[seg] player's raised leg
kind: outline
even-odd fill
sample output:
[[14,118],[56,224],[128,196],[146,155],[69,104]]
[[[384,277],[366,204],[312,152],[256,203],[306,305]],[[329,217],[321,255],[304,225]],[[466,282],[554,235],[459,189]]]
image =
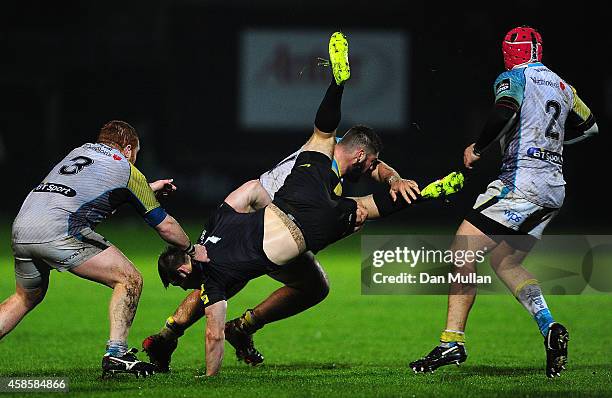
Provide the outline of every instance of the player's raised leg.
[[103,375],[126,372],[144,376],[155,373],[155,366],[138,360],[135,355],[135,349],[128,350],[127,341],[128,333],[136,312],[142,288],[142,277],[127,257],[113,245],[78,266],[69,270],[76,275],[105,285],[113,289],[109,306],[110,332],[105,354],[102,361]]
[[313,151],[322,153],[331,159],[333,156],[334,147],[336,143],[335,134],[341,118],[341,101],[344,88],[344,84],[350,77],[350,68],[348,58],[348,43],[343,33],[339,32],[335,32],[331,37],[329,43],[329,50],[330,60],[333,76],[333,80],[328,88],[325,96],[319,107],[315,120],[315,128],[312,136],[304,146],[304,151]]

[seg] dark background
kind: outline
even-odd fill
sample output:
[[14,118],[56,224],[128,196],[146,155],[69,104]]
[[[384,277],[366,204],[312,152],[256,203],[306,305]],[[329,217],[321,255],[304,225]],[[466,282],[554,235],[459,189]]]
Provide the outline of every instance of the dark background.
[[[25,196],[70,149],[94,140],[100,127],[110,119],[122,119],[134,125],[141,135],[142,150],[137,165],[150,180],[173,176],[180,190],[163,205],[180,219],[199,220],[234,187],[268,169],[303,143],[312,126],[290,132],[241,130],[238,120],[238,38],[244,28],[311,28],[350,31],[354,29],[400,29],[410,35],[409,121],[402,131],[380,131],[386,146],[381,156],[404,176],[424,183],[441,176],[461,164],[463,149],[477,138],[492,103],[491,83],[503,69],[500,43],[507,30],[527,23],[543,33],[544,63],[576,87],[597,118],[601,135],[591,141],[565,149],[566,204],[549,231],[593,233],[611,231],[607,200],[610,193],[609,155],[610,139],[608,128],[612,111],[612,74],[610,67],[608,22],[602,6],[585,2],[563,9],[560,3],[524,1],[493,2],[489,5],[448,5],[439,2],[379,1],[326,2],[248,1],[172,1],[155,0],[122,2],[65,1],[3,2],[0,6],[0,164],[3,178],[0,217],[12,220]],[[430,202],[408,210],[385,222],[419,227],[456,226],[476,197],[497,174],[500,156],[494,149],[479,165],[478,171],[449,207]],[[377,188],[363,183],[348,191],[363,192]],[[123,209],[122,217],[138,217]]]

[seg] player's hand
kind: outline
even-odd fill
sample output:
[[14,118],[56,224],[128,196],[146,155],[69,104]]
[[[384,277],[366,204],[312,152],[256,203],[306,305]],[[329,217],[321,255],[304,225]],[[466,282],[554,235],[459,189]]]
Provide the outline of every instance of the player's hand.
[[359,231],[364,225],[366,220],[367,220],[369,214],[367,208],[359,203],[361,202],[357,201],[356,218],[356,220],[354,228],[354,233]]
[[474,149],[475,143],[467,147],[464,151],[464,164],[467,169],[473,169],[473,164],[479,160],[480,156],[476,155],[474,151]]
[[415,181],[406,179],[399,178],[391,182],[389,192],[394,202],[397,200],[398,194],[401,194],[404,199],[407,203],[412,203],[412,200],[416,200],[417,196],[420,192],[418,185]]
[[198,244],[194,244],[195,250],[195,252],[193,256],[193,259],[200,262],[209,262],[210,260],[208,257],[206,247],[202,245]]
[[158,196],[167,196],[171,193],[177,190],[177,187],[173,183],[173,179],[161,179],[163,180],[158,180],[149,184],[154,193]]

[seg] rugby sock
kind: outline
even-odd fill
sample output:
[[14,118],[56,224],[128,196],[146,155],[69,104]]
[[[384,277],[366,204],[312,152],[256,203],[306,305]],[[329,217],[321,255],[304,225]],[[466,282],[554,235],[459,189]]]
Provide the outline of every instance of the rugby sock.
[[440,346],[447,348],[451,347],[458,344],[465,344],[465,333],[461,331],[445,329],[441,334],[440,339]]
[[171,316],[167,318],[167,319],[163,328],[161,329],[159,334],[165,339],[177,339],[183,335],[185,328],[177,324],[173,317]]
[[247,309],[240,318],[240,324],[239,329],[248,334],[254,334],[257,330],[261,329],[264,325],[255,318],[253,311],[253,309]]
[[[378,191],[373,194],[373,199],[378,210],[380,216],[385,217],[396,212],[404,209],[409,205],[405,200],[402,195],[397,195],[397,200],[393,201],[387,189],[384,191]],[[422,198],[419,194],[417,197],[417,201],[421,201]]]
[[344,85],[338,86],[332,78],[332,83],[330,84],[322,101],[318,109],[315,120],[315,127],[323,132],[330,133],[337,129],[341,119],[341,102],[344,86]]
[[[402,195],[397,195],[397,200],[393,201],[392,197],[390,196],[388,191],[376,191],[372,196],[379,213],[380,217],[385,217],[392,214],[407,208],[410,204],[408,204]],[[414,204],[428,201],[433,199],[431,198],[425,198],[420,194],[416,194],[416,199],[411,199],[411,203]]]
[[540,331],[543,336],[546,336],[550,324],[554,322],[552,315],[542,294],[541,289],[536,279],[528,279],[519,285],[514,292],[517,299],[534,318],[538,325]]
[[120,357],[124,355],[127,351],[127,343],[123,341],[113,340],[108,340],[107,342],[105,355],[109,355],[115,357]]

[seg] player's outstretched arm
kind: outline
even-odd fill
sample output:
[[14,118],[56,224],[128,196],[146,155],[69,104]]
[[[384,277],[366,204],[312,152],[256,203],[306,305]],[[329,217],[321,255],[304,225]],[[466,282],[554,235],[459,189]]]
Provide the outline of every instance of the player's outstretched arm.
[[155,195],[154,189],[161,190],[166,184],[171,184],[170,180],[161,180],[151,184],[147,182],[146,178],[134,165],[130,164],[131,169],[126,188],[129,193],[128,198],[129,202],[133,205],[151,227],[155,228],[160,237],[168,243],[186,251],[191,256],[199,261],[206,262],[208,261],[206,250],[203,246],[193,245],[179,223],[162,208]]
[[205,314],[207,319],[205,336],[206,342],[206,376],[213,376],[219,373],[224,353],[225,327],[227,305],[227,301],[223,300],[208,306],[205,310]]
[[190,240],[178,222],[171,215],[167,214],[163,221],[156,225],[155,228],[160,237],[165,241],[171,245],[175,246],[184,250],[187,250],[191,244]]
[[183,250],[193,258],[201,262],[208,262],[209,260],[207,256],[206,249],[203,245],[193,245],[181,226],[171,215],[167,214],[163,221],[158,224],[154,227],[161,238],[168,243]]

